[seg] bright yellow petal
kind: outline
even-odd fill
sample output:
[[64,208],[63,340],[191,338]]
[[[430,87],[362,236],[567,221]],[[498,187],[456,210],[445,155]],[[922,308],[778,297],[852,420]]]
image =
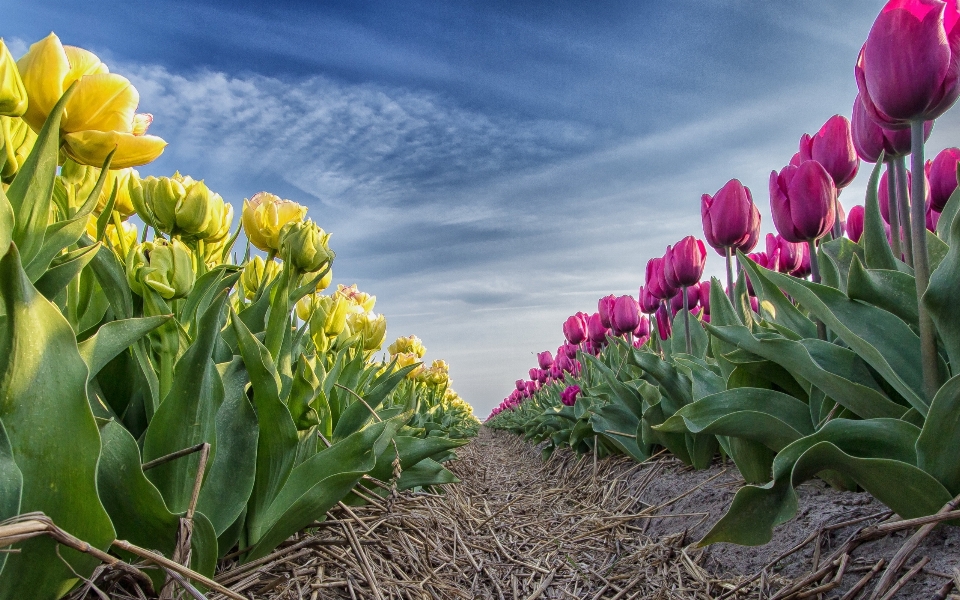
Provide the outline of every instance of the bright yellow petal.
[[62,83],[70,70],[68,58],[57,36],[52,33],[47,37],[32,45],[27,53],[17,63],[20,74],[29,99],[29,105],[22,118],[36,131],[40,130],[47,116],[61,96],[64,90]]
[[63,50],[67,57],[70,69],[62,84],[64,89],[68,88],[71,84],[86,75],[105,73],[109,72],[108,67],[100,61],[96,55],[84,49],[73,46],[63,46]]
[[128,133],[92,131],[81,131],[65,135],[63,148],[69,157],[78,163],[93,166],[102,166],[107,156],[113,149],[118,148],[111,164],[112,169],[141,166],[151,162],[161,155],[166,144],[164,140],[155,136],[135,136]]
[[83,76],[78,82],[66,106],[61,128],[62,133],[70,133],[89,130],[131,133],[136,109],[139,102],[139,94],[126,78],[116,74],[106,73]]

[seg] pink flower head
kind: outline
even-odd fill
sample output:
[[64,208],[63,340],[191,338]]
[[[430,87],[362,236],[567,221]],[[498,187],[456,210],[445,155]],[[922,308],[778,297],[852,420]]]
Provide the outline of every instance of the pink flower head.
[[570,344],[578,345],[586,339],[587,331],[586,315],[579,312],[571,316],[563,323],[563,332],[565,337]]
[[538,364],[541,369],[549,369],[554,361],[552,354],[548,350],[541,352],[537,355]]
[[751,192],[738,179],[731,179],[713,196],[704,193],[701,200],[701,210],[705,239],[720,255],[725,255],[725,248],[738,248],[746,252],[753,247],[744,250],[743,246],[747,245],[751,237],[756,237],[760,223],[760,215],[753,201]]
[[854,242],[858,243],[863,234],[865,211],[863,205],[856,205],[850,209],[847,216],[846,229],[847,236]]
[[600,344],[606,342],[606,337],[609,331],[603,324],[598,313],[595,313],[587,318],[587,339],[594,344]]
[[704,270],[706,259],[706,250],[702,241],[691,236],[687,236],[681,240],[673,247],[668,247],[664,260],[663,267],[664,273],[668,283],[675,288],[691,286],[698,284]]
[[632,333],[639,325],[640,319],[639,305],[636,299],[629,295],[625,295],[616,298],[611,321],[614,333],[621,335],[628,333]]
[[661,305],[656,312],[655,318],[660,339],[665,340],[670,338],[672,331],[672,326],[670,317],[664,305]]
[[573,406],[576,402],[581,390],[579,386],[575,385],[572,385],[565,388],[561,393],[561,402],[566,406]]
[[783,238],[792,242],[804,242],[818,239],[830,231],[833,226],[836,216],[835,208],[836,188],[832,179],[822,165],[816,161],[811,160],[801,163],[800,167],[785,166],[779,174],[775,171],[770,174],[770,186],[771,209],[775,226]]
[[598,311],[602,324],[603,322],[604,327],[611,328],[611,319],[613,308],[616,298],[613,294],[603,297],[598,300]]
[[805,134],[801,137],[799,153],[802,161],[815,160],[821,164],[829,173],[838,189],[845,187],[852,182],[856,175],[859,167],[859,159],[851,135],[851,123],[844,117],[836,114],[824,124],[817,133],[812,136]]
[[642,316],[639,320],[637,328],[633,332],[634,337],[637,338],[649,336],[650,332],[650,322],[648,316]]
[[790,242],[778,235],[771,234],[767,234],[766,239],[767,256],[773,256],[775,253],[777,257],[776,265],[770,268],[785,273],[790,273],[799,268],[802,261],[803,249],[807,246],[802,243],[798,243]]
[[[851,124],[853,144],[860,158],[865,161],[875,163],[879,158],[881,152],[885,152],[885,160],[908,155],[911,151],[911,135],[908,129],[895,130],[883,128],[868,115],[859,95],[853,105]],[[924,126],[924,139],[929,138],[933,127],[933,121],[927,121]]]
[[930,181],[931,199],[934,211],[942,211],[950,197],[958,186],[957,169],[960,158],[960,148],[953,147],[942,150],[929,165],[928,177]]
[[710,302],[711,284],[710,280],[705,280],[699,283],[698,295],[700,304],[703,308],[705,314],[709,315],[710,311]]
[[805,278],[811,274],[810,254],[809,247],[805,244],[800,244],[799,250],[801,255],[800,265],[789,274],[799,278]]
[[645,286],[640,286],[638,295],[640,310],[645,314],[651,314],[655,313],[660,304],[660,299],[650,294]]
[[930,231],[935,233],[937,228],[941,213],[935,210],[932,205],[928,202],[926,206],[925,220],[926,224],[926,228]]

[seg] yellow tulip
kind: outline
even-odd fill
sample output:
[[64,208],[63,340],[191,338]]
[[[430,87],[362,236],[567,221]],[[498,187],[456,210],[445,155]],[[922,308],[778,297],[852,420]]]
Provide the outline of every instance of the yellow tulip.
[[373,310],[376,302],[376,296],[359,291],[355,283],[350,286],[346,286],[339,284],[336,294],[349,300],[353,305],[353,312],[369,312]]
[[[123,258],[121,251],[122,247],[128,249],[133,247],[136,243],[138,234],[137,227],[134,223],[125,220],[122,224],[122,241],[118,234],[117,229],[112,223],[108,223],[105,230],[104,240]],[[97,229],[97,216],[91,215],[88,220],[86,227],[86,232],[92,239],[96,239]]]
[[267,192],[259,192],[250,199],[245,200],[241,217],[244,231],[250,243],[262,251],[275,252],[280,249],[280,232],[286,224],[303,220],[307,212],[307,208],[290,200],[282,199],[275,195]]
[[154,290],[163,298],[169,300],[185,297],[193,287],[196,277],[193,266],[193,259],[189,248],[175,238],[170,242],[159,238],[134,246],[128,253],[126,260],[127,279],[132,291],[143,297],[145,286]]
[[66,105],[60,126],[60,134],[64,151],[69,157],[79,163],[92,166],[101,166],[110,152],[116,149],[111,165],[115,170],[150,163],[161,154],[166,144],[160,137],[144,135],[150,119],[135,113],[139,100],[139,92],[126,78],[113,73],[91,52],[71,46],[63,46],[57,36],[51,33],[48,37],[32,45],[29,50],[17,63],[29,102],[23,118],[35,131],[39,131],[58,100],[71,85],[77,83]]
[[9,51],[1,37],[0,40],[0,115],[8,117],[19,117],[27,110],[28,98],[15,61]]
[[361,334],[363,341],[363,349],[366,351],[376,351],[380,349],[383,343],[385,336],[387,323],[384,315],[378,315],[374,313],[365,312],[356,314],[348,315],[347,322],[352,334]]
[[[116,186],[117,194],[114,206],[114,210],[120,213],[122,220],[136,213],[130,192],[130,184],[131,180],[139,181],[139,174],[132,168],[109,170],[104,185],[98,198],[94,213],[99,214],[103,211]],[[85,202],[88,196],[93,190],[102,170],[99,168],[80,164],[68,158],[61,168],[61,177],[64,182],[74,186],[75,208]]]
[[[395,356],[397,368],[401,368],[415,364],[419,362],[420,357],[413,353],[400,353]],[[416,379],[423,370],[422,363],[405,376],[409,379]]]
[[180,175],[178,171],[171,177],[148,177],[142,180],[131,181],[130,188],[131,200],[137,212],[146,223],[163,232],[190,240],[205,240],[213,244],[223,241],[227,238],[233,217],[232,206],[224,202],[220,195],[209,190],[203,180],[197,181],[188,176]]
[[292,266],[300,273],[315,273],[320,271],[334,259],[335,255],[328,247],[328,243],[330,235],[326,233],[311,220],[305,221],[296,221],[289,223],[282,228],[280,236],[280,255],[284,261]]
[[0,177],[5,181],[11,181],[33,148],[37,135],[21,118],[0,116],[0,134],[2,138],[0,142],[4,146],[3,151],[6,156],[6,161],[0,171]]
[[[281,268],[280,264],[273,260],[265,261],[259,256],[255,256],[244,265],[240,280],[240,286],[246,299],[251,300],[254,298],[261,287],[267,285],[271,282],[280,274]],[[307,310],[307,317],[300,316],[302,320],[306,321],[309,315],[309,310]],[[298,317],[300,314],[300,302],[297,303]],[[302,301],[312,298],[312,296],[306,296]]]
[[418,358],[422,358],[426,352],[426,349],[419,338],[414,335],[406,337],[400,337],[388,347],[388,352],[392,355],[397,355],[405,353],[414,353]]

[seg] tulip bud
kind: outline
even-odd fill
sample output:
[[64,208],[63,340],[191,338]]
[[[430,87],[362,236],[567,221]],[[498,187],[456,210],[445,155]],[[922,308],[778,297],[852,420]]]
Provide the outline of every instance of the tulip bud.
[[148,177],[140,181],[131,181],[129,187],[131,202],[145,222],[168,234],[193,240],[222,240],[228,235],[233,215],[232,206],[224,202],[220,195],[210,191],[203,181],[196,181],[189,177],[176,173],[171,177]]
[[652,314],[656,311],[660,304],[660,300],[649,293],[645,286],[640,286],[638,295],[640,310],[645,314]]
[[814,136],[804,134],[800,141],[800,161],[815,160],[821,164],[830,175],[838,189],[845,187],[852,182],[858,172],[859,160],[851,135],[851,124],[844,116],[836,115],[828,120]]
[[805,278],[811,274],[810,251],[808,246],[804,244],[800,244],[799,247],[801,257],[797,269],[793,270],[790,275],[800,278]]
[[193,260],[189,249],[176,239],[169,242],[159,238],[152,241],[140,244],[132,248],[126,258],[127,279],[132,290],[140,296],[144,296],[144,287],[149,287],[158,293],[163,299],[170,300],[185,297],[192,288],[196,277],[193,267]]
[[338,284],[336,295],[341,296],[350,301],[354,308],[358,312],[369,312],[373,310],[376,302],[376,297],[367,293],[359,291],[356,284],[349,286]]
[[749,299],[750,304],[753,312],[759,314],[759,300],[755,297],[757,296],[750,296]]
[[771,209],[776,228],[785,239],[792,242],[802,242],[818,239],[830,231],[836,218],[835,204],[836,196],[836,188],[830,175],[817,161],[811,160],[802,163],[799,167],[787,166],[779,173],[772,171],[770,177],[770,187]]
[[[248,260],[244,266],[240,279],[240,284],[244,297],[248,300],[252,300],[260,289],[268,285],[280,274],[281,265],[273,260],[264,261],[259,255],[254,255],[252,259]],[[314,296],[306,296],[297,306],[298,316],[305,321],[309,318],[311,302]],[[305,306],[301,310],[301,304]]]
[[956,2],[942,2],[938,0],[891,0],[884,7],[875,21],[861,50],[855,68],[855,75],[861,99],[868,114],[877,123],[892,129],[905,129],[913,121],[932,121],[949,109],[960,95],[960,76],[957,52],[960,48],[960,14]]
[[846,232],[849,239],[858,244],[863,232],[864,226],[865,208],[861,205],[854,205],[848,214],[847,219],[847,225]]
[[662,305],[656,310],[655,318],[660,339],[665,340],[670,338],[672,331],[672,324],[668,313],[664,305]]
[[711,280],[705,280],[699,283],[698,295],[699,301],[705,314],[709,316],[710,310],[710,304]]
[[281,232],[279,253],[281,257],[298,271],[302,273],[312,273],[320,271],[332,261],[335,255],[327,246],[330,234],[327,234],[311,220],[291,222],[284,226]]
[[289,200],[283,200],[272,194],[265,192],[259,192],[249,200],[245,200],[242,215],[242,222],[244,231],[251,244],[263,251],[278,251],[280,247],[280,231],[288,223],[303,220],[307,211],[305,207]]
[[645,316],[641,316],[638,322],[637,328],[633,331],[633,335],[637,338],[649,336],[650,332],[650,323],[649,318]]
[[802,255],[805,244],[790,242],[778,235],[771,234],[767,234],[766,239],[766,252],[767,264],[762,266],[784,273],[790,273],[800,267],[802,259]]
[[543,351],[537,355],[538,363],[540,368],[545,370],[550,368],[554,361],[552,354],[548,351]]
[[663,258],[652,258],[648,260],[645,269],[645,279],[644,290],[651,296],[659,300],[669,298],[672,294],[668,295],[663,289],[660,284],[659,272],[662,268]]
[[368,351],[378,351],[382,346],[385,336],[387,323],[384,315],[378,315],[374,313],[366,312],[362,313],[356,313],[348,315],[347,321],[351,334],[361,334],[363,342],[363,350]]
[[314,336],[324,335],[332,338],[338,336],[346,329],[349,303],[345,299],[331,296],[315,296],[311,311],[308,315],[311,332]]
[[558,348],[557,353],[557,360],[562,355],[570,359],[575,359],[577,355],[578,349],[576,345],[569,343],[564,343]]
[[602,324],[603,322],[604,327],[611,328],[611,316],[616,298],[613,294],[605,297],[600,298],[598,302],[598,311]]
[[613,309],[612,320],[612,329],[616,334],[621,335],[628,333],[632,333],[639,326],[640,320],[639,305],[636,299],[629,295],[625,295],[616,298]]
[[38,135],[20,118],[0,116],[0,144],[2,144],[6,162],[0,168],[0,178],[5,183],[11,182],[33,148]]
[[609,330],[603,326],[598,313],[594,313],[586,319],[587,325],[587,339],[594,344],[601,344],[605,342]]
[[942,212],[948,200],[958,186],[957,169],[960,162],[960,148],[946,148],[939,153],[932,162],[928,162],[929,168],[928,176],[930,181],[931,198],[933,209],[938,212]]
[[691,236],[687,236],[666,252],[663,264],[665,276],[672,286],[677,288],[690,286],[698,284],[704,270],[706,258],[706,251],[703,242]]
[[561,402],[566,406],[573,406],[576,402],[578,397],[581,392],[581,388],[576,385],[572,385],[565,388],[561,393]]
[[578,313],[569,317],[564,323],[562,328],[564,336],[570,344],[577,345],[583,342],[587,336],[587,322],[583,313]]
[[[906,129],[894,130],[881,127],[868,115],[858,94],[854,103],[851,124],[851,132],[854,145],[858,155],[864,161],[874,163],[879,159],[880,153],[884,151],[884,159],[888,160],[892,158],[902,157],[910,154],[912,141],[910,131]],[[934,121],[927,121],[924,125],[924,141],[928,139],[932,131]]]
[[725,255],[725,248],[737,248],[746,252],[754,247],[743,248],[750,240],[758,235],[760,223],[760,214],[753,202],[751,191],[736,179],[731,179],[712,197],[708,194],[703,194],[701,202],[701,213],[705,237],[708,243],[721,255]]
[[20,76],[16,63],[2,38],[0,38],[0,116],[13,117],[20,117],[27,109],[28,103],[26,90]]

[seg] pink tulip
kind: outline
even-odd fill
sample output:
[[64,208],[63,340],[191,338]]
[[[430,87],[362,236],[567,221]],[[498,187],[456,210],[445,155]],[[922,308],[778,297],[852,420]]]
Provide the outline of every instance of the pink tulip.
[[801,152],[796,152],[791,158],[788,164],[794,166],[798,166],[803,160]]
[[637,328],[633,332],[634,338],[648,337],[650,333],[650,322],[648,316],[642,316],[639,320]]
[[658,300],[667,299],[672,296],[673,290],[663,289],[666,284],[663,278],[662,269],[663,258],[652,258],[647,261],[645,272],[645,288],[650,295]]
[[778,235],[771,234],[767,234],[766,239],[766,253],[768,264],[767,268],[785,273],[789,273],[797,268],[801,260],[802,252],[801,247],[806,244],[790,242]]
[[799,153],[802,161],[815,160],[821,164],[831,176],[838,190],[852,182],[856,175],[859,167],[859,159],[851,135],[851,123],[844,117],[836,114],[824,124],[817,133],[812,136],[805,134],[801,137]]
[[[886,170],[881,177],[878,189],[878,199],[881,215],[884,221],[889,224],[889,198],[887,172]],[[911,189],[912,183],[912,174],[908,169],[907,174],[907,183],[908,189]],[[928,191],[927,203],[931,200],[929,194],[932,186],[928,184],[925,189]]]
[[943,114],[960,96],[960,14],[955,0],[944,2],[937,0],[890,0],[880,12],[859,55],[855,69],[857,84],[866,111],[874,121],[890,129],[903,129],[909,127],[911,121],[931,121]]
[[926,228],[930,231],[936,233],[937,227],[940,217],[941,213],[935,210],[932,205],[928,202],[925,215],[926,219]]
[[[866,162],[875,163],[879,158],[881,151],[885,153],[884,160],[905,156],[911,152],[911,133],[907,130],[898,130],[886,129],[877,124],[867,113],[858,94],[854,103],[851,122],[852,135],[854,146],[860,158]],[[924,140],[929,139],[933,126],[933,121],[927,121],[924,126]]]
[[525,384],[524,380],[520,379],[519,379],[515,381],[515,386],[518,391],[522,391],[525,390]]
[[587,339],[594,344],[599,344],[606,341],[606,337],[609,331],[602,323],[598,313],[594,313],[587,318]]
[[942,150],[933,161],[927,163],[929,170],[927,174],[930,182],[931,198],[934,211],[942,211],[950,197],[958,186],[957,169],[960,162],[960,149],[954,147]]
[[862,205],[856,205],[850,209],[847,218],[846,229],[847,235],[853,242],[858,243],[862,236],[864,226],[865,210]]
[[698,284],[704,270],[706,258],[706,251],[703,242],[691,236],[687,236],[674,246],[667,249],[663,264],[663,270],[668,283],[675,288],[686,287]]
[[561,393],[561,402],[566,406],[573,406],[576,402],[581,390],[579,386],[575,385],[572,385],[565,388]]
[[617,297],[615,302],[612,317],[612,329],[616,334],[621,335],[628,333],[632,333],[639,325],[640,320],[639,305],[636,299],[629,295]]
[[543,351],[537,355],[539,367],[542,369],[549,369],[554,361],[552,354],[548,351]]
[[759,300],[754,296],[750,296],[750,298],[749,299],[752,311],[759,314]]
[[818,161],[810,160],[802,163],[799,167],[789,166],[784,167],[779,174],[775,171],[771,172],[770,179],[771,209],[775,226],[784,239],[793,242],[804,242],[818,239],[830,231],[833,226],[836,216],[835,208],[836,188],[830,176]]
[[710,310],[710,300],[711,284],[710,280],[704,280],[699,285],[698,296],[700,304],[703,308],[704,312],[709,316]]
[[636,337],[634,341],[633,346],[638,349],[643,347],[648,342],[650,338],[649,334],[644,334],[646,335]]
[[701,202],[701,210],[705,239],[719,254],[725,255],[725,248],[740,248],[748,242],[755,231],[759,231],[760,215],[753,201],[751,192],[738,179],[731,179],[713,196],[704,193]]
[[[688,287],[688,293],[687,308],[690,310],[694,309],[698,304],[699,300],[699,285],[697,285]],[[682,293],[679,293],[673,297],[670,302],[671,311],[674,315],[684,307],[683,297]]]
[[670,316],[663,305],[661,305],[656,312],[655,316],[657,325],[658,333],[661,340],[665,340],[670,338],[672,331],[672,322],[671,324]]
[[601,321],[606,328],[611,328],[611,318],[614,304],[616,300],[616,296],[612,295],[600,298],[598,301],[598,311]]
[[811,274],[810,250],[808,246],[802,243],[800,246],[801,255],[800,266],[789,274],[799,278],[805,278]]
[[660,304],[660,300],[656,297],[650,294],[645,286],[640,286],[638,295],[640,310],[645,314],[651,314],[655,313]]
[[528,375],[531,380],[537,380],[539,379],[539,375],[540,369],[536,368],[532,368],[528,370]]
[[587,333],[587,324],[585,315],[579,312],[566,320],[563,325],[563,332],[565,337],[570,344],[577,345],[581,343],[586,339]]

